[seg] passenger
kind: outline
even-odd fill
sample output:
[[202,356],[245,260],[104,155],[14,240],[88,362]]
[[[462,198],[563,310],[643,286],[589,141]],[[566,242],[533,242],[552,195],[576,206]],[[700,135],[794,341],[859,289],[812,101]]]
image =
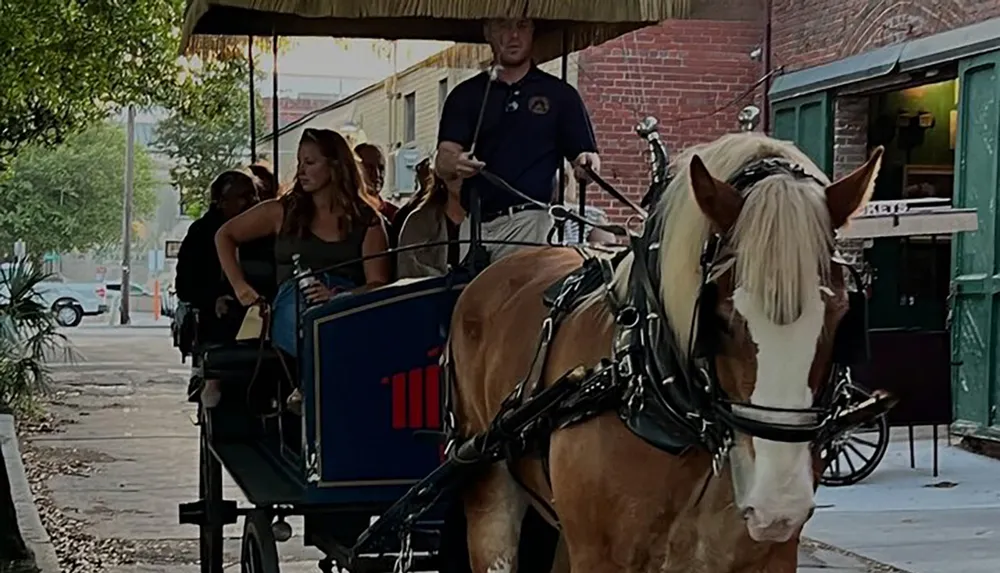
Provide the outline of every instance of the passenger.
[[459,265],[461,246],[456,242],[462,234],[460,230],[464,230],[464,239],[468,239],[468,226],[462,229],[462,223],[467,215],[460,202],[461,179],[457,178],[447,181],[432,175],[429,192],[419,206],[409,214],[403,224],[400,239],[400,248],[423,243],[436,243],[449,241],[449,245],[438,245],[399,252],[399,278],[414,278],[443,275]]
[[[310,128],[304,131],[299,146],[296,179],[290,192],[276,200],[266,201],[222,226],[215,239],[222,267],[241,303],[248,306],[260,301],[260,295],[246,280],[236,258],[236,246],[269,235],[277,235],[275,250],[279,288],[272,307],[271,340],[275,346],[293,355],[297,353],[297,316],[295,309],[328,301],[339,294],[360,292],[388,283],[391,275],[388,257],[361,258],[386,251],[388,242],[385,227],[377,212],[378,205],[367,190],[360,164],[346,140],[338,133],[331,130]],[[304,297],[293,295],[299,291],[294,275],[294,255],[298,255],[300,265],[317,273],[318,281],[307,288]]]
[[[369,192],[376,198],[379,206],[379,211],[386,219],[390,225],[394,225],[398,210],[396,206],[390,202],[384,200],[381,195],[384,185],[386,166],[384,155],[379,147],[371,143],[360,143],[353,149],[362,162]],[[390,237],[390,245],[392,242],[392,237]]]
[[404,224],[406,219],[416,208],[420,206],[433,187],[435,177],[432,170],[432,161],[429,156],[420,161],[415,167],[415,193],[399,210],[396,215],[400,228]]
[[[196,338],[198,346],[231,341],[240,327],[241,313],[230,284],[226,279],[214,247],[214,239],[217,232],[225,223],[257,203],[257,181],[250,173],[240,170],[229,170],[216,177],[209,187],[210,202],[207,211],[190,226],[181,244],[177,257],[175,285],[177,299],[186,307],[197,311]],[[206,381],[201,388],[201,400],[209,408],[219,403],[218,381]],[[188,315],[185,310],[178,319],[182,330],[188,330]],[[246,249],[241,249],[241,259],[254,256]]]
[[259,161],[249,166],[249,170],[255,175],[260,183],[258,187],[258,196],[260,201],[264,201],[276,198],[278,194],[278,185],[277,180],[270,166],[261,161]]

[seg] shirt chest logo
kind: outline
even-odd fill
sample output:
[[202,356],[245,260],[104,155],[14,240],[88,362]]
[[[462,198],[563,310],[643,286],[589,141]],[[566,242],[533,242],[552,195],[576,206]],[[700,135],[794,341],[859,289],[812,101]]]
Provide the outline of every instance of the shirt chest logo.
[[528,102],[528,108],[533,114],[540,115],[545,115],[550,111],[551,107],[549,99],[544,96],[532,96]]

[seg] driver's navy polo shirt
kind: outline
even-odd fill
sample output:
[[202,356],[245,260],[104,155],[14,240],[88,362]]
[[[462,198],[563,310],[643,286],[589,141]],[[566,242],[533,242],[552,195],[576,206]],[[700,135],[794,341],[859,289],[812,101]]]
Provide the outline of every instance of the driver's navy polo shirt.
[[[558,168],[564,158],[572,162],[581,152],[598,152],[590,119],[576,89],[560,79],[533,66],[526,75],[514,85],[495,80],[490,86],[482,124],[473,156],[486,164],[485,168],[527,195],[545,203],[551,203],[556,189]],[[488,80],[487,72],[483,72],[457,85],[448,96],[445,102],[439,127],[438,142],[448,141],[460,144],[466,150],[470,149]],[[496,187],[479,175],[464,181],[463,198],[469,185],[477,185],[480,190],[483,215],[489,215],[525,202],[507,191]]]

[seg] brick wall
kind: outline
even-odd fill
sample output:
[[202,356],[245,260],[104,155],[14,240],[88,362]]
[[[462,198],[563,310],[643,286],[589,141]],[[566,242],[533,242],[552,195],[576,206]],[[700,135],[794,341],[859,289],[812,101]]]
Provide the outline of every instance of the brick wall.
[[785,65],[787,71],[818,65],[905,40],[933,34],[1000,16],[1000,0],[773,0],[772,48],[774,65]]
[[848,174],[867,159],[867,133],[869,109],[869,97],[837,97],[834,103],[834,158],[833,177],[836,179]]
[[[757,99],[759,106],[761,90],[721,111],[717,110],[750,88],[761,75],[761,64],[750,60],[749,53],[762,42],[762,25],[757,22],[734,21],[685,20],[664,22],[581,52],[579,57],[578,88],[592,118],[602,156],[602,173],[607,180],[633,198],[640,198],[649,184],[648,161],[645,156],[646,146],[635,134],[634,127],[643,116],[653,115],[660,121],[660,131],[671,153],[689,145],[710,140],[737,129],[736,115],[741,108]],[[630,213],[602,193],[592,190],[587,202],[604,208],[612,218],[620,221]]]

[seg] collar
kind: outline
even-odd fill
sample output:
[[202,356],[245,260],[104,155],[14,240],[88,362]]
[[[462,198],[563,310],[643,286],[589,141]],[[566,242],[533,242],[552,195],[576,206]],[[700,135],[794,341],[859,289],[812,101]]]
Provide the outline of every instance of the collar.
[[[513,88],[523,86],[524,84],[539,80],[545,77],[545,73],[538,66],[534,60],[532,60],[528,70],[522,78],[512,83],[507,83],[499,79],[492,84],[495,86],[505,88]],[[482,74],[488,81],[488,69],[482,72]]]

